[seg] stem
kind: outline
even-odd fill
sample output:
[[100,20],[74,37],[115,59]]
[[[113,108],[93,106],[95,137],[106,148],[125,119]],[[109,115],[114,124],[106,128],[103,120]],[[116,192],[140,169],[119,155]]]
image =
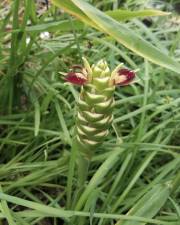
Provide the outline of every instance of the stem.
[[77,204],[76,202],[75,210],[81,210],[85,203],[87,199],[90,194],[102,181],[108,172],[115,164],[119,159],[119,154],[122,152],[118,151],[113,151],[112,153],[99,168],[93,176],[88,184],[86,188],[79,198]]
[[74,176],[75,166],[77,154],[77,141],[75,137],[72,144],[72,146],[70,158],[69,166],[67,182],[67,205],[66,205],[69,210],[71,202],[72,190],[73,178]]
[[72,198],[72,192],[73,180],[76,163],[77,160],[78,172],[77,180],[78,184],[78,188],[77,192],[80,193],[80,191],[84,188],[88,173],[89,163],[90,161],[84,157],[81,153],[80,145],[78,143],[76,138],[75,137],[72,144],[72,148],[70,158],[68,174],[67,189],[67,207],[68,209],[71,208]]
[[[16,65],[18,64],[17,62],[18,56],[17,58],[18,41],[18,34],[16,33],[12,33],[11,44],[11,49],[9,63],[10,65],[8,71],[8,76],[9,88],[8,105],[8,113],[11,113],[12,111],[13,104],[14,86],[14,77],[16,73]],[[18,15],[20,2],[19,0],[15,0],[13,6],[13,22],[12,26],[15,31],[16,28],[17,30],[19,26]]]
[[89,163],[90,165],[90,160],[86,159],[83,155],[79,154],[78,159],[78,185],[79,189],[83,190],[82,189],[84,188],[86,180],[87,180],[88,173]]

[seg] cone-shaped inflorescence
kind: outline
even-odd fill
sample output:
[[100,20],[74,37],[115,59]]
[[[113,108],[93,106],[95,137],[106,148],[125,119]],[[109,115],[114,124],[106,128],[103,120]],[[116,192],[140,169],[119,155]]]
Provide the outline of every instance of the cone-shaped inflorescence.
[[76,138],[82,152],[86,157],[90,158],[92,154],[92,150],[102,144],[104,140],[107,136],[109,132],[109,128],[113,120],[113,115],[114,97],[113,97],[116,85],[124,86],[130,83],[135,77],[135,73],[125,68],[122,68],[122,64],[115,68],[115,70],[111,73],[106,61],[101,60],[91,67],[90,66],[86,59],[84,59],[84,69],[79,66],[74,66],[72,71],[67,74],[66,80],[74,84],[81,85],[81,91],[79,97],[78,104],[77,102],[78,108],[76,126]]

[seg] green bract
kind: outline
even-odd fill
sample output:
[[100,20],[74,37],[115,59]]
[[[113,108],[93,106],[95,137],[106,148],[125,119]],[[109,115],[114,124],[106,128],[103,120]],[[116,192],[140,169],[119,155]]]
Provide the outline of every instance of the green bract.
[[100,60],[97,64],[90,67],[86,60],[84,60],[86,69],[88,74],[88,78],[89,82],[85,85],[81,87],[81,92],[79,96],[78,105],[78,109],[76,126],[77,138],[79,144],[83,145],[83,148],[88,155],[91,155],[90,150],[95,147],[99,146],[104,140],[109,133],[108,129],[112,122],[113,118],[112,112],[113,110],[114,102],[113,93],[114,95],[115,86],[111,84],[111,74],[109,68],[104,60]]

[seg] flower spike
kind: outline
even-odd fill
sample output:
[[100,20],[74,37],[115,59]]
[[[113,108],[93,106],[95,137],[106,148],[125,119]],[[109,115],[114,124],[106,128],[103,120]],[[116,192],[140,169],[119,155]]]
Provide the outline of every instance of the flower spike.
[[81,153],[85,158],[90,159],[92,155],[92,150],[97,147],[101,145],[106,138],[113,120],[114,97],[115,87],[118,86],[123,86],[127,85],[132,82],[135,77],[135,71],[132,71],[126,68],[124,68],[123,64],[119,64],[112,72],[110,69],[106,61],[102,59],[91,66],[88,61],[84,57],[83,60],[84,66],[82,67],[78,65],[73,66],[69,73],[66,76],[66,81],[81,86],[81,90],[77,104],[77,113],[75,134],[78,145],[80,145]]

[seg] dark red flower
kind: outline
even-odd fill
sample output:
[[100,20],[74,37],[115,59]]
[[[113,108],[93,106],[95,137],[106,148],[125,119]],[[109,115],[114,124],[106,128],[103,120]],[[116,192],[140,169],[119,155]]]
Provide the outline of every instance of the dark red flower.
[[83,74],[73,72],[69,72],[66,77],[66,80],[71,83],[78,85],[84,85],[85,84],[87,80]]
[[72,72],[71,70],[68,74],[67,72],[66,78],[66,82],[67,81],[76,85],[84,85],[86,83],[87,79],[86,75],[83,72],[83,68],[81,66],[77,65],[76,65],[72,67]]
[[115,84],[120,86],[124,86],[127,85],[133,81],[135,77],[135,72],[125,68],[121,68],[117,73],[117,76],[115,78]]

